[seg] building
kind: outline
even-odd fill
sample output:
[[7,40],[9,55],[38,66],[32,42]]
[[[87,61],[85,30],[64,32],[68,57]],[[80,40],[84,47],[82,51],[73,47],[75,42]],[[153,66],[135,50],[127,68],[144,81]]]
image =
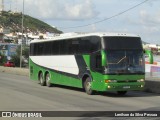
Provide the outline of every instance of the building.
[[12,55],[16,54],[16,50],[18,46],[17,44],[12,44],[4,43],[0,43],[0,53],[7,57],[8,60],[10,60]]

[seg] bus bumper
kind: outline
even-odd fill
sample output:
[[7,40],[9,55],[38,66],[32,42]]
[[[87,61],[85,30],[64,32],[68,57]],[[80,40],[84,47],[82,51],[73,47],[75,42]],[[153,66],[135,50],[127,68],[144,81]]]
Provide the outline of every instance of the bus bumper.
[[143,82],[137,82],[133,83],[105,83],[105,85],[104,89],[105,87],[104,91],[124,91],[139,90],[143,90],[144,88],[145,83]]

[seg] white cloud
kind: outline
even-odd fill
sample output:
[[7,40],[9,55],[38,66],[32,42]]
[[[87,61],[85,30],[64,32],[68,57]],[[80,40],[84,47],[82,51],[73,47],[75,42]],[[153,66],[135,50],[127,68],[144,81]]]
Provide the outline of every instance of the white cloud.
[[[152,15],[149,11],[143,10],[141,10],[139,14],[140,14],[140,19],[142,24],[152,25],[155,24],[155,25],[160,24],[160,12],[155,13],[153,14],[152,12]],[[160,11],[160,10],[159,9],[159,11]]]
[[95,11],[94,8],[93,4],[91,0],[86,0],[82,2],[74,5],[72,7],[72,4],[65,4],[64,7],[64,12],[68,15],[65,17],[68,17],[74,19],[89,19],[94,17],[98,15],[98,12]]
[[152,33],[157,32],[157,34],[160,30],[159,27],[153,26],[151,27],[147,26],[142,27],[144,28],[144,32],[145,31],[148,33]]
[[96,27],[95,23],[94,25],[93,23],[91,26],[91,31],[94,32],[97,30]]
[[[56,19],[73,20],[81,20],[90,19],[96,17],[99,13],[96,11],[93,3],[92,0],[56,0],[24,0],[25,2],[25,14],[27,14],[37,18],[48,19]],[[19,10],[22,10],[22,0],[17,0],[17,6]],[[12,3],[14,3],[15,0],[12,0]]]
[[145,18],[148,14],[146,10],[141,10],[140,12],[140,16],[143,18]]

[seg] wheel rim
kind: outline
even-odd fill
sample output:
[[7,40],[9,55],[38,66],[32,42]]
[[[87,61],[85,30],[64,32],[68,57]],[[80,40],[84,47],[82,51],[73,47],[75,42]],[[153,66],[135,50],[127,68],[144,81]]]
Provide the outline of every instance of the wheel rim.
[[91,89],[91,82],[87,82],[86,85],[87,92],[88,91],[92,90]]
[[46,77],[46,81],[48,86],[50,83],[50,77],[47,73]]
[[41,74],[40,77],[40,83],[43,83],[43,79]]

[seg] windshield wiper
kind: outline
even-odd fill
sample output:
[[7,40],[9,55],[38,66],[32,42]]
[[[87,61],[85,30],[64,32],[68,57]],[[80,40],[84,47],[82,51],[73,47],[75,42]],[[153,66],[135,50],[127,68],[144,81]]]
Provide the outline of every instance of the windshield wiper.
[[123,60],[127,58],[126,56],[124,57],[117,62],[116,64],[118,64],[123,61]]
[[125,56],[118,61],[119,62],[113,63],[107,63],[110,64],[118,64],[122,62],[122,61],[128,57]]

